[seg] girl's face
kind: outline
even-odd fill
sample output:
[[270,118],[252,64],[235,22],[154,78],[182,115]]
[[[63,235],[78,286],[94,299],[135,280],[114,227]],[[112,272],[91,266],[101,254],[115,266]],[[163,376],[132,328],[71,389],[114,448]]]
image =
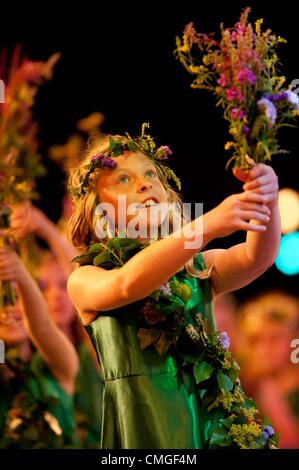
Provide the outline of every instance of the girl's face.
[[[163,203],[164,209],[167,202],[167,193],[159,178],[155,167],[148,157],[139,152],[131,152],[127,151],[121,155],[112,159],[117,163],[116,169],[111,169],[103,167],[99,176],[97,186],[98,193],[101,203],[109,203],[113,206],[115,214],[112,214],[117,228],[119,223],[118,212],[125,214],[124,218],[127,228],[129,221],[138,216],[139,230],[143,225],[146,229],[152,224],[160,226],[166,216],[165,212],[159,210],[159,204]],[[133,210],[131,214],[127,214],[127,210],[131,204],[139,204],[144,202],[147,198],[153,198],[158,204],[149,208],[141,208]],[[125,208],[122,201],[125,201]],[[111,217],[108,210],[108,216]]]
[[14,282],[11,282],[16,292],[17,301],[15,305],[4,308],[0,313],[0,339],[4,341],[4,343],[18,344],[28,338],[27,330],[25,329],[22,317],[23,308],[20,295],[19,293],[18,284]]
[[68,295],[66,285],[67,287],[67,277],[64,271],[56,261],[51,261],[49,262],[43,263],[39,270],[39,278],[44,296],[50,313],[54,321],[58,326],[62,326],[72,321],[74,317],[74,310],[73,305]]

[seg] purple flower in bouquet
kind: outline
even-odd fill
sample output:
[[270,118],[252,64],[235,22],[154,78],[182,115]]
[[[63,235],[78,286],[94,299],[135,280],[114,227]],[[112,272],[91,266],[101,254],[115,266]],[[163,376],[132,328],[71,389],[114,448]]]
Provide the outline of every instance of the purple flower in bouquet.
[[271,127],[273,126],[276,120],[277,116],[277,111],[275,106],[270,100],[266,98],[263,98],[257,101],[257,103],[258,107],[264,111],[267,117],[270,121],[271,125]]
[[171,295],[172,293],[169,282],[168,282],[164,284],[162,284],[157,288],[160,289],[163,293],[165,295]]
[[244,83],[246,79],[247,81],[248,79],[249,83],[253,85],[255,82],[257,78],[256,77],[251,70],[247,69],[240,69],[237,74],[236,76],[237,80],[241,83]]
[[219,336],[220,344],[221,344],[223,348],[228,349],[228,348],[230,344],[230,342],[226,332],[221,332]]
[[285,90],[285,92],[275,95],[273,94],[267,96],[267,100],[268,99],[272,101],[279,101],[279,100],[288,98],[288,94]]
[[247,125],[244,124],[242,127],[242,130],[246,133],[248,133],[250,129]]
[[104,154],[101,154],[93,156],[91,158],[92,161],[96,161],[105,157],[105,156]]
[[295,109],[298,110],[299,110],[299,99],[298,95],[290,90],[288,90],[286,91],[287,95],[287,99],[289,102],[290,103],[295,105]]

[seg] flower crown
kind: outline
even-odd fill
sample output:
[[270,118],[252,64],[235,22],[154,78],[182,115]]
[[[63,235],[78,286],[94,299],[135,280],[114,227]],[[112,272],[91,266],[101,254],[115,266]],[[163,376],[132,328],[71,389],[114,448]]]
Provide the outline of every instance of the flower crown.
[[172,178],[175,182],[179,190],[181,190],[181,183],[179,179],[171,169],[161,162],[169,157],[167,156],[173,153],[168,146],[162,146],[156,149],[156,145],[152,137],[145,133],[145,128],[150,126],[148,123],[143,123],[141,135],[134,139],[126,132],[126,138],[121,138],[114,140],[110,135],[109,139],[110,143],[108,151],[91,157],[91,162],[83,167],[88,172],[83,176],[79,168],[78,172],[79,182],[79,187],[73,186],[69,187],[69,191],[73,198],[74,199],[79,199],[87,192],[88,188],[89,176],[93,173],[95,169],[104,166],[112,168],[117,168],[117,163],[110,156],[118,156],[122,154],[126,151],[137,152],[139,151],[146,155],[150,159],[159,167],[166,179]]

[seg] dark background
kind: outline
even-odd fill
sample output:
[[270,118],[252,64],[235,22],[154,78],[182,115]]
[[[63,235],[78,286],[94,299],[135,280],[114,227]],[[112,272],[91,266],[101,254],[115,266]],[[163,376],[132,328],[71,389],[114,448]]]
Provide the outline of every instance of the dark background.
[[[229,139],[228,124],[222,117],[222,108],[216,108],[214,96],[205,90],[190,89],[192,78],[173,55],[176,34],[181,36],[185,25],[192,21],[198,31],[219,33],[220,22],[230,28],[238,21],[242,7],[252,6],[249,20],[252,24],[259,18],[264,17],[263,30],[268,28],[288,40],[288,44],[280,44],[277,53],[283,65],[281,72],[286,76],[286,84],[299,77],[298,54],[298,16],[294,10],[295,2],[287,1],[275,4],[271,2],[239,1],[218,3],[197,1],[177,4],[145,2],[136,7],[132,2],[103,4],[81,3],[62,13],[61,6],[44,4],[41,10],[25,7],[2,11],[0,46],[6,46],[9,52],[16,43],[21,43],[23,52],[33,60],[47,60],[52,53],[60,51],[62,56],[54,68],[54,78],[40,89],[34,110],[35,117],[40,123],[40,151],[45,157],[48,175],[38,184],[42,199],[37,203],[54,222],[59,219],[64,188],[64,175],[57,165],[47,158],[47,148],[54,144],[63,144],[71,133],[76,132],[76,121],[94,111],[102,111],[106,119],[102,128],[103,132],[139,134],[142,122],[151,122],[150,134],[172,149],[171,166],[182,182],[182,195],[185,202],[203,202],[204,213],[209,211],[229,195],[242,191],[242,183],[233,176],[231,169],[225,172],[225,164],[231,153],[224,150],[224,144]],[[299,190],[298,129],[283,127],[278,135],[281,147],[290,150],[290,154],[273,156],[271,164],[279,178],[280,188],[289,187]],[[273,266],[250,285],[234,292],[240,300],[263,288],[282,288],[298,294],[299,276],[285,276]],[[245,241],[246,233],[241,231],[229,237],[212,241],[206,248],[226,248]]]

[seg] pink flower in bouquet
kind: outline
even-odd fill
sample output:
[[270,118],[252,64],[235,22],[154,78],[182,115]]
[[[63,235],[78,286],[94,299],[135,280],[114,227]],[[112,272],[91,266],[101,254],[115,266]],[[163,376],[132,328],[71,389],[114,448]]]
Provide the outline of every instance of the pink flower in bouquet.
[[245,114],[243,110],[238,110],[238,108],[232,108],[231,112],[231,116],[232,118],[241,119],[243,118]]
[[221,76],[220,77],[217,81],[218,84],[220,84],[220,86],[225,87],[227,84],[227,78],[225,74],[223,73],[219,75]]
[[245,27],[240,24],[237,25],[237,30],[239,34],[243,35],[245,33],[246,29]]
[[233,100],[237,95],[238,97],[238,93],[237,91],[234,87],[230,87],[230,88],[226,90],[227,96],[229,100]]
[[236,78],[240,83],[244,83],[246,79],[247,80],[248,80],[250,84],[254,84],[257,78],[256,77],[251,70],[247,69],[240,69],[237,74],[236,77]]
[[250,128],[248,126],[244,124],[242,127],[242,130],[245,131],[243,132],[247,134],[249,132]]
[[237,39],[237,35],[236,31],[233,31],[231,35],[231,39],[234,43]]

